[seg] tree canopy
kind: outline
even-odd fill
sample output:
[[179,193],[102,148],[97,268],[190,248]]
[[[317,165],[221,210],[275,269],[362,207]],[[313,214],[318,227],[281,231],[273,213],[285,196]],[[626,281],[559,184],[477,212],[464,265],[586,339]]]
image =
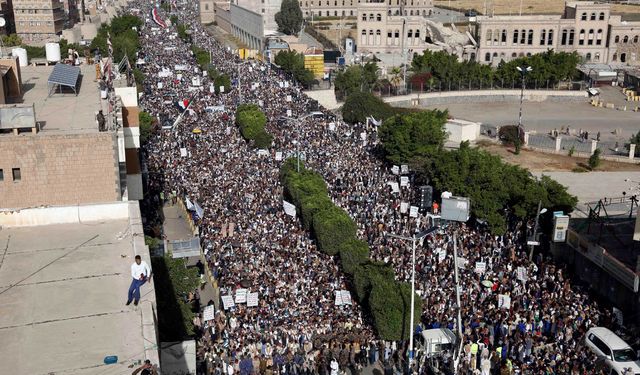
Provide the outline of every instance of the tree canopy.
[[359,92],[368,92],[372,90],[378,80],[378,67],[376,63],[369,62],[363,66],[359,65],[352,65],[341,71],[336,74],[335,83],[335,89],[336,97],[340,100],[346,98],[350,95]]
[[282,0],[280,12],[276,13],[275,20],[278,26],[278,31],[282,32],[288,35],[297,35],[302,27],[303,15],[297,0]]
[[274,60],[275,64],[281,67],[281,69],[290,74],[305,87],[310,87],[313,82],[314,78],[313,72],[305,68],[304,63],[304,55],[295,51],[281,51],[276,55]]
[[110,34],[112,43],[114,60],[119,62],[126,54],[131,62],[135,62],[135,54],[139,47],[139,43],[137,31],[132,29],[142,27],[143,21],[135,15],[122,15],[112,19],[110,24],[103,24],[100,28],[97,35],[90,44],[91,49],[99,48],[104,57],[107,55],[107,35]]
[[387,158],[391,161],[397,163],[407,162],[417,157],[423,156],[427,156],[443,147],[447,137],[444,127],[448,117],[448,112],[444,111],[434,110],[393,116],[384,121],[378,132],[384,150]]

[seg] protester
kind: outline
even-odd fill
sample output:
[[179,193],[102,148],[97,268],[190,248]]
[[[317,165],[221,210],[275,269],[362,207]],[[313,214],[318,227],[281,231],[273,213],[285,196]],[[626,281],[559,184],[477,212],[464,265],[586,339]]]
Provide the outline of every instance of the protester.
[[140,288],[146,281],[151,282],[151,268],[146,262],[142,261],[140,255],[135,255],[135,262],[131,266],[131,271],[132,281],[129,288],[127,300],[126,305],[130,305],[133,300],[135,306],[137,306],[140,299]]

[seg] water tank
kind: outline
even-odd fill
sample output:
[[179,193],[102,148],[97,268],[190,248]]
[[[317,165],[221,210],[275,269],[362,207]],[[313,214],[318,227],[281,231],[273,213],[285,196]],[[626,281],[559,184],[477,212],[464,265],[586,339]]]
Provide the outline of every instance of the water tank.
[[57,62],[61,61],[61,54],[60,45],[57,43],[46,43],[45,49],[46,51],[46,58],[48,62]]
[[19,65],[20,67],[24,67],[28,66],[28,58],[26,49],[18,47],[19,48],[13,48],[12,51],[12,56],[17,56],[19,60]]

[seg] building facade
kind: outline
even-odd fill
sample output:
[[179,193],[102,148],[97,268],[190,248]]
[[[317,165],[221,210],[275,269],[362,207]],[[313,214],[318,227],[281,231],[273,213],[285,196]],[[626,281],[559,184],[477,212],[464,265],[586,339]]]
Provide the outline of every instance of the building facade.
[[[299,4],[305,18],[318,17],[356,17],[358,14],[358,7],[368,2],[363,0],[300,0]],[[387,5],[388,15],[400,15],[400,8],[404,5],[404,15],[407,16],[431,14],[433,7],[432,0],[405,0],[403,5],[401,0],[378,0],[376,4]]]
[[44,40],[49,39],[61,33],[64,27],[65,15],[63,4],[58,0],[13,0],[14,19],[16,32],[23,40],[31,41]]
[[199,7],[200,21],[202,24],[206,24],[211,23],[215,21],[215,13],[216,1],[212,0],[199,0]]
[[507,61],[524,56],[528,56],[550,50],[562,52],[577,52],[586,62],[611,64],[616,63],[635,64],[640,33],[640,22],[623,22],[619,16],[610,16],[610,4],[582,1],[580,2],[566,2],[563,15],[497,16],[477,16],[478,61],[488,64],[497,65],[501,60]]

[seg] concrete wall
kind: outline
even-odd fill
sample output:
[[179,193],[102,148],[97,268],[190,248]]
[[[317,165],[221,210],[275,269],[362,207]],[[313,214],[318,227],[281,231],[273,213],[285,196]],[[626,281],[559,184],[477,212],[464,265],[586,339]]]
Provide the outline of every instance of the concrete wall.
[[[16,136],[10,135],[0,136],[0,167],[3,171],[4,179],[0,183],[0,208],[27,208],[37,206],[51,206],[85,204],[119,201],[117,152],[113,135],[106,133],[96,133],[94,134],[57,135],[32,135]],[[19,181],[13,181],[12,168],[19,168],[21,177]]]
[[[423,93],[392,97],[386,97],[382,99],[386,102],[391,103],[395,106],[406,107],[411,107],[428,105],[445,103],[490,102],[518,102],[520,98],[520,90],[480,90],[476,91],[456,91],[432,93]],[[587,93],[583,91],[538,90],[526,90],[523,97],[527,101],[535,101],[539,102],[551,99],[555,100],[570,101],[583,101],[587,97]]]
[[215,21],[215,10],[214,8],[215,4],[214,0],[199,0],[200,23],[205,24],[211,23]]
[[18,211],[0,210],[0,226],[13,227],[46,225],[61,224],[80,223],[123,219],[129,217],[129,213],[128,202],[116,202],[112,203],[89,205],[64,206],[22,209]]
[[233,4],[231,4],[230,11],[231,15],[232,33],[239,38],[251,49],[256,49],[261,51],[263,46],[264,31],[265,29],[263,22],[264,17],[260,14],[252,10]]
[[215,21],[220,28],[229,33],[233,33],[231,15],[231,13],[228,4],[226,7],[222,4],[216,3],[215,6]]

